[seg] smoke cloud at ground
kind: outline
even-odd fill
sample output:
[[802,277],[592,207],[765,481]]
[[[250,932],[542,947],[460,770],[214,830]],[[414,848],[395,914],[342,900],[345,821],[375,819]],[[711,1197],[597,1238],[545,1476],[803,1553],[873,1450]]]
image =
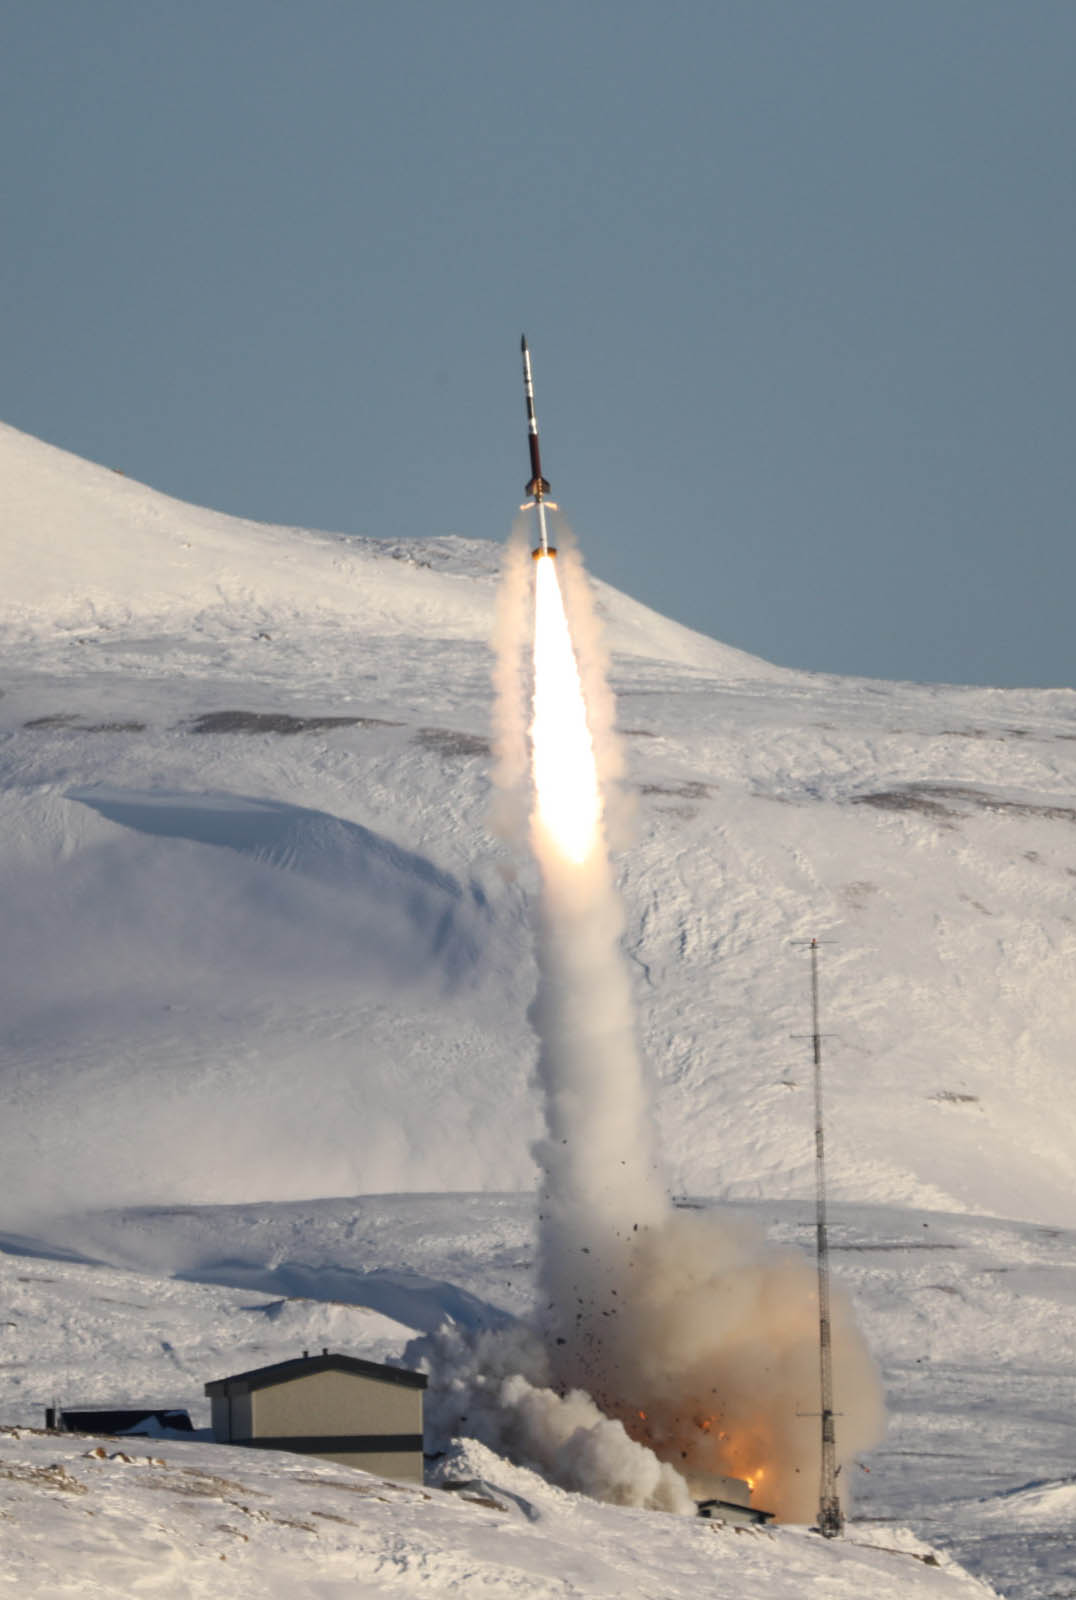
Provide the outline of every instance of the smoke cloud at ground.
[[[624,917],[608,856],[606,817],[596,844],[581,865],[567,859],[534,813],[530,836],[542,876],[535,931],[540,984],[529,1015],[539,1044],[536,1075],[543,1102],[545,1134],[534,1149],[540,1170],[538,1300],[532,1327],[435,1341],[431,1419],[448,1431],[462,1431],[540,1469],[558,1483],[620,1502],[688,1512],[693,1504],[687,1481],[711,1475],[750,1478],[756,1502],[786,1521],[810,1521],[817,1511],[819,1484],[818,1304],[814,1263],[802,1255],[774,1250],[756,1225],[723,1213],[676,1210],[669,1199],[656,1146],[653,1092],[637,1036],[628,971],[620,946]],[[514,839],[521,837],[520,800],[528,788],[526,706],[531,589],[524,528],[516,526],[506,560],[497,637],[496,785]],[[556,526],[557,559],[604,799],[618,790],[623,767],[599,626],[579,553],[566,527]],[[844,1465],[879,1440],[884,1415],[879,1379],[845,1297],[835,1289],[831,1311],[839,1457]]]
[[605,1415],[585,1391],[558,1391],[543,1338],[536,1327],[520,1323],[508,1328],[475,1334],[453,1327],[417,1341],[405,1353],[409,1365],[422,1360],[432,1371],[425,1416],[427,1436],[444,1447],[454,1438],[477,1438],[501,1455],[536,1469],[554,1483],[611,1502],[689,1514],[696,1508],[683,1478],[670,1466],[660,1462],[651,1450],[631,1438],[620,1422]]

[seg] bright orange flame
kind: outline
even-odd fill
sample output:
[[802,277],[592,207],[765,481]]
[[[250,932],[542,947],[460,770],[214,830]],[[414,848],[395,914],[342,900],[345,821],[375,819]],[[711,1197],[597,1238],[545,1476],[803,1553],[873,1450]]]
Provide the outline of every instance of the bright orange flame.
[[696,1425],[702,1434],[716,1443],[714,1462],[724,1471],[745,1481],[752,1492],[762,1483],[771,1469],[764,1465],[756,1464],[761,1453],[764,1464],[766,1457],[766,1446],[758,1429],[752,1429],[749,1435],[734,1436],[716,1426],[720,1418],[712,1416],[696,1418]]
[[556,560],[545,554],[536,560],[532,758],[538,822],[563,857],[577,865],[585,861],[597,844],[601,815],[601,803],[592,740],[587,722],[586,707],[558,579]]

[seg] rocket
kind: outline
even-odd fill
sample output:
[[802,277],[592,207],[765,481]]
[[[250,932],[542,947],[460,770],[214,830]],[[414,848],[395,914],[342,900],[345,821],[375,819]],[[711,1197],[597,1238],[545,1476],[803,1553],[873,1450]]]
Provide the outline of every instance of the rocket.
[[544,498],[549,494],[550,484],[544,477],[541,470],[539,435],[535,412],[533,384],[529,348],[524,334],[521,339],[521,346],[531,477],[524,490],[530,498],[521,509],[528,509],[533,506],[537,511],[539,531],[539,542],[532,553],[535,559],[547,555],[556,556],[556,549],[549,544],[545,516],[545,509],[547,505],[555,509],[555,503]]
[[526,492],[537,502],[549,493],[550,487],[541,470],[539,436],[534,404],[534,396],[529,347],[524,334],[521,339],[524,390],[527,418],[531,479],[526,485]]

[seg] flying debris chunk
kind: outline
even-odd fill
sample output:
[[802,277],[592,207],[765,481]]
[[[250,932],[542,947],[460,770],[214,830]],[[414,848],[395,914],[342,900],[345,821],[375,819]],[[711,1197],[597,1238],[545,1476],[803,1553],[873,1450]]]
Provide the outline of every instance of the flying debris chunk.
[[541,468],[539,435],[535,412],[533,385],[529,348],[524,334],[521,339],[524,390],[526,407],[531,477],[526,486],[526,493],[531,497],[520,509],[536,508],[540,540],[532,552],[536,560],[544,556],[556,556],[556,547],[549,545],[545,514],[546,506],[556,509],[555,503],[546,499],[551,486],[543,476]]

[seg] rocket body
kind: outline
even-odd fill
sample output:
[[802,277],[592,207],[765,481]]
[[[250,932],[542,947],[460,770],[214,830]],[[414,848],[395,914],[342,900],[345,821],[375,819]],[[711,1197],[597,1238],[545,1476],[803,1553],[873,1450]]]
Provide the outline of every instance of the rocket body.
[[537,512],[539,528],[539,542],[533,553],[536,559],[544,555],[556,555],[555,548],[549,545],[545,517],[546,498],[551,486],[542,474],[539,436],[534,403],[534,392],[529,349],[525,335],[521,339],[524,392],[526,409],[529,458],[531,476],[526,485],[526,492]]
[[541,469],[539,436],[534,403],[534,393],[529,348],[524,335],[521,340],[525,402],[526,407],[531,476],[525,491],[537,501],[549,492],[550,486],[543,476]]

